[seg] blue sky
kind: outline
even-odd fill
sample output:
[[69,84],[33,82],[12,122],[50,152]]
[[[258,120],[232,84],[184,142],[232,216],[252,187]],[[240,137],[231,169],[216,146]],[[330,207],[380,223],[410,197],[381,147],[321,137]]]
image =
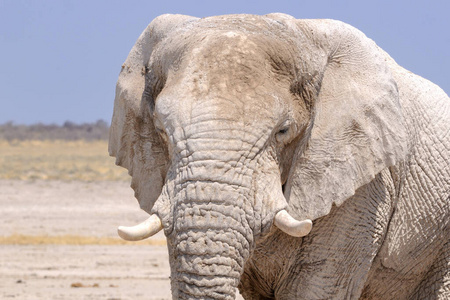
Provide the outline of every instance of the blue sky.
[[76,1],[0,0],[0,124],[11,121],[17,124],[30,124],[39,122],[61,124],[67,120],[79,123],[103,119],[109,122],[112,114],[115,85],[120,67],[137,38],[152,19],[163,13],[180,13],[200,17],[223,14],[238,13],[264,14],[272,12],[283,12],[298,18],[328,18],[341,20],[358,28],[385,50],[402,66],[438,84],[449,94],[450,88],[449,72],[450,32],[450,0],[434,1],[368,1],[274,0],[247,1],[243,0],[211,1],[168,0],[152,1],[111,1],[80,0]]

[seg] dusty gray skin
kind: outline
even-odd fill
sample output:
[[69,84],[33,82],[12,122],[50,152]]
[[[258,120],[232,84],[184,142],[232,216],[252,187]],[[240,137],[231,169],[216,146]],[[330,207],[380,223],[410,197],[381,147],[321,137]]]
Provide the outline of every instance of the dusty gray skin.
[[[378,299],[431,298],[444,299],[450,297],[449,257],[450,105],[448,96],[437,86],[401,68],[385,53],[359,31],[343,23],[330,20],[296,20],[287,15],[273,14],[267,16],[233,15],[201,19],[177,15],[164,15],[154,20],[142,34],[122,67],[117,86],[109,149],[119,165],[128,169],[132,177],[132,186],[143,209],[152,214],[150,234],[162,226],[167,237],[171,269],[173,299],[234,299],[237,286],[246,299]],[[311,233],[303,238],[291,237],[274,226],[274,216],[285,208],[297,220],[315,220]]]

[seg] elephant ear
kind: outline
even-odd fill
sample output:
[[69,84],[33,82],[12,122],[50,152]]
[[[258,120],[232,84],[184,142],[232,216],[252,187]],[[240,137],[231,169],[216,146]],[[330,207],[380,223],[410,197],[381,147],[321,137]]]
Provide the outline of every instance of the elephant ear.
[[[397,87],[385,62],[385,56],[370,39],[354,28],[341,22],[329,20],[291,20],[296,28],[294,29],[301,37],[299,55],[309,47],[314,56],[300,66],[306,71],[306,78],[300,80],[304,86],[297,89],[302,90],[309,89],[308,95],[313,95],[310,126],[305,137],[300,141],[296,151],[285,187],[285,196],[289,203],[290,214],[299,219],[309,218],[313,220],[328,214],[333,204],[338,206],[354,194],[359,187],[368,183],[382,170],[404,159],[407,152],[407,140]],[[313,66],[319,63],[321,67]]]
[[127,169],[132,177],[131,184],[141,208],[149,213],[161,192],[167,167],[167,158],[166,151],[155,129],[147,101],[143,98],[146,70],[153,51],[159,42],[165,38],[170,31],[195,18],[179,15],[162,15],[154,20],[141,34],[122,67],[116,87],[116,92],[113,115],[111,123],[109,139],[109,155],[116,157],[116,164]]

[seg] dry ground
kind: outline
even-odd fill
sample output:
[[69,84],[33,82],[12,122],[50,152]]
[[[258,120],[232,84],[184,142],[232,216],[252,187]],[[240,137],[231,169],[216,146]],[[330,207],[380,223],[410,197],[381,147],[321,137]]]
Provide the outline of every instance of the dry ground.
[[40,181],[30,182],[15,180],[0,180],[0,210],[2,214],[0,221],[1,234],[0,239],[0,299],[170,299],[170,293],[168,257],[164,237],[160,234],[144,244],[123,242],[117,237],[116,230],[118,224],[133,224],[145,218],[146,214],[139,209],[127,182],[80,182]]
[[92,181],[115,180],[128,180],[127,170],[114,165],[114,158],[109,157],[107,149],[107,141],[102,140],[89,142],[81,140],[75,141],[52,140],[50,141],[30,140],[9,142],[4,140],[0,140],[0,179],[10,179],[33,180],[41,179],[46,180],[71,180]]
[[169,267],[164,235],[160,233],[151,239],[138,243],[126,242],[119,239],[116,232],[117,226],[135,224],[148,216],[139,209],[129,184],[127,172],[113,165],[113,159],[106,155],[106,142],[38,142],[29,141],[13,144],[0,141],[0,259],[0,299],[170,299]]

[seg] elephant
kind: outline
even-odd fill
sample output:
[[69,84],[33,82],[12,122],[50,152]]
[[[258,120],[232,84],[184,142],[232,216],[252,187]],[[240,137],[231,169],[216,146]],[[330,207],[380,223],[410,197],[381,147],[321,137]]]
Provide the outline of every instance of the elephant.
[[245,299],[450,299],[449,193],[450,189],[450,103],[447,94],[436,85],[402,68],[383,50],[356,28],[339,21],[324,19],[297,19],[285,14],[275,13],[266,15],[230,15],[202,18],[180,15],[162,15],[153,20],[140,36],[122,66],[117,84],[109,141],[109,155],[116,157],[116,164],[129,170],[132,188],[141,208],[151,216],[139,225],[118,228],[120,236],[128,240],[144,239],[163,229],[166,238],[169,256],[172,299],[234,299],[238,290]]

